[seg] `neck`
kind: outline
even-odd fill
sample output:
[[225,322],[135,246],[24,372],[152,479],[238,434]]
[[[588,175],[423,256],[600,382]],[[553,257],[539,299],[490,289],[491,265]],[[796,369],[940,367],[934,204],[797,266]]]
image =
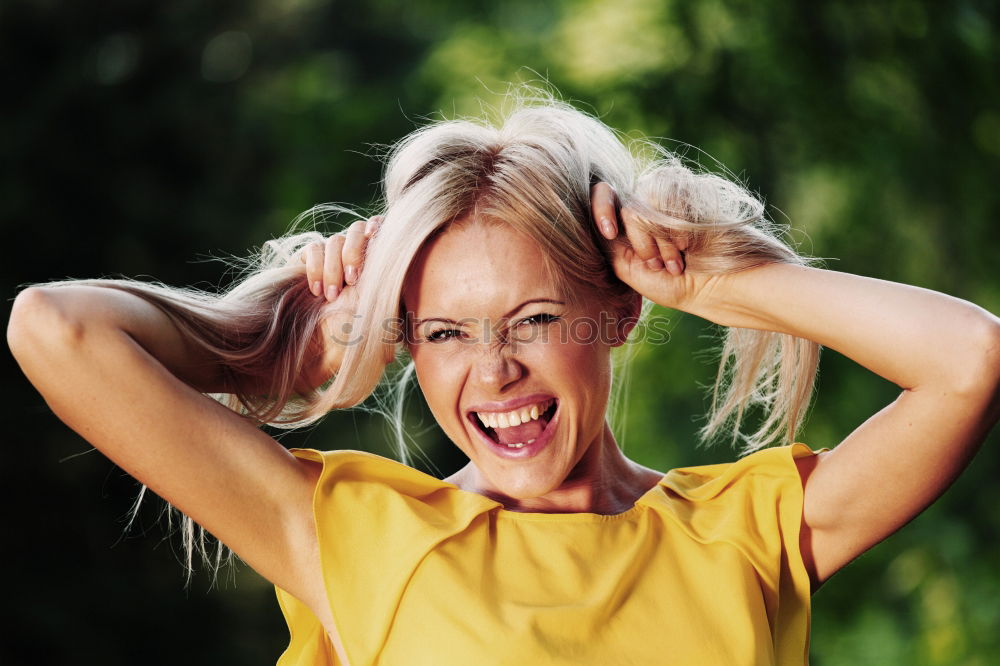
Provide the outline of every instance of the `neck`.
[[[524,512],[563,513],[574,513],[583,512],[610,515],[624,512],[634,506],[635,502],[662,478],[662,473],[649,469],[627,458],[620,449],[606,421],[602,433],[591,444],[584,455],[559,487],[542,496],[525,499],[517,499],[486,492],[482,493],[502,503],[508,510]],[[471,463],[453,476],[454,483],[464,488],[483,488],[477,481],[480,474]],[[464,478],[473,481],[467,484],[460,482]]]

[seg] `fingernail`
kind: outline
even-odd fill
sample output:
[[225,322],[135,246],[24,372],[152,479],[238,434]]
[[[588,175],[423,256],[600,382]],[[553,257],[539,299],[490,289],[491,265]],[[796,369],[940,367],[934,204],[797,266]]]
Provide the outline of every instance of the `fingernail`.
[[311,290],[314,296],[318,296],[322,294],[321,281],[313,281]]
[[329,285],[326,290],[326,297],[329,302],[335,300],[338,294],[338,288],[333,285]]
[[356,268],[352,265],[348,265],[344,267],[345,276],[345,280],[348,284],[353,285],[357,278],[357,272]]
[[375,230],[376,226],[376,222],[374,218],[367,220],[365,227],[365,233],[364,231],[366,237],[371,237]]
[[663,270],[664,266],[663,261],[658,257],[654,257],[646,261],[645,264],[650,270],[655,271]]
[[614,226],[610,220],[604,217],[600,222],[601,227],[604,235],[609,239],[613,239],[616,235]]
[[669,273],[675,276],[679,276],[682,272],[679,263],[675,260],[671,260],[667,262],[666,267]]

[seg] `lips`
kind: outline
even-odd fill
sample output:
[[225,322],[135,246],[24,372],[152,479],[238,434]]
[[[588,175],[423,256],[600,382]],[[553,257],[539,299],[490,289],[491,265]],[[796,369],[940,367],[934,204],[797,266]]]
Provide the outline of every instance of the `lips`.
[[549,393],[536,393],[501,401],[490,401],[471,405],[466,408],[466,412],[503,412],[518,409],[525,406],[555,398],[555,396]]
[[[467,412],[467,417],[476,431],[478,439],[492,452],[500,457],[522,459],[532,457],[545,448],[552,439],[560,419],[559,400],[553,399],[550,405],[538,419],[528,424],[505,428],[504,439],[507,443],[502,442],[497,434],[497,429],[484,425],[476,411]],[[520,405],[532,404],[531,400],[538,400],[533,395],[525,399],[492,404],[509,410]],[[518,432],[522,429],[530,429],[535,436],[520,442]],[[538,430],[539,424],[544,424],[540,434]]]

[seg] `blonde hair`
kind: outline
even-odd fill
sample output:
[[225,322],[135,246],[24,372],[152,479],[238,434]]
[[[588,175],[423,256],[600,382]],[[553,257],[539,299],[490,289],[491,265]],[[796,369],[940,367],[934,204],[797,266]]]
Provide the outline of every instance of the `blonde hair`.
[[[500,109],[481,117],[434,121],[405,137],[387,151],[380,214],[385,218],[369,243],[358,285],[358,309],[340,371],[324,385],[301,396],[292,389],[312,356],[310,347],[328,305],[308,292],[297,252],[322,235],[317,231],[294,231],[341,215],[365,217],[339,205],[320,205],[298,217],[289,235],[265,243],[258,258],[244,262],[234,286],[219,294],[126,280],[69,281],[56,284],[90,284],[125,290],[158,305],[191,339],[220,358],[233,393],[212,395],[228,407],[259,422],[286,428],[308,425],[335,409],[358,407],[372,396],[376,406],[362,407],[384,415],[391,426],[399,459],[411,463],[411,449],[403,424],[403,401],[415,370],[402,341],[402,291],[411,262],[430,239],[460,220],[472,218],[508,225],[537,241],[564,296],[596,292],[614,310],[622,313],[634,292],[614,275],[590,214],[591,185],[607,181],[650,233],[667,238],[678,232],[688,234],[687,265],[690,270],[730,273],[769,263],[810,264],[779,237],[781,229],[765,218],[763,203],[738,183],[714,174],[697,172],[665,148],[650,140],[625,140],[604,123],[534,86],[512,87]],[[792,442],[811,400],[820,347],[809,341],[766,331],[727,329],[708,417],[698,436],[706,443],[727,430],[743,454],[777,441]],[[619,415],[627,384],[629,344],[621,347],[613,358],[614,378],[607,412],[620,435]],[[185,547],[189,572],[193,550],[219,565],[222,548],[209,558],[203,534],[185,517]],[[750,433],[741,432],[745,414],[753,406],[764,410],[764,421]],[[256,395],[245,386],[270,386],[266,395]],[[402,361],[386,372],[387,353]],[[641,317],[648,315],[650,302],[644,302]]]

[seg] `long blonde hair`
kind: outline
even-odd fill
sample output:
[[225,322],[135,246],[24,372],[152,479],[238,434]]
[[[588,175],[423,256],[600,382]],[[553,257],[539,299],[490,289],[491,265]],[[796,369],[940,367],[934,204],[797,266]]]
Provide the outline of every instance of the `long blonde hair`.
[[[259,256],[243,263],[238,280],[221,294],[128,280],[68,281],[54,284],[89,284],[125,290],[158,305],[194,341],[220,358],[234,393],[211,396],[259,423],[290,429],[312,423],[334,409],[357,407],[372,397],[375,404],[362,407],[382,414],[390,423],[400,461],[411,463],[411,447],[403,425],[403,402],[415,370],[403,343],[401,295],[410,264],[429,239],[468,216],[509,225],[537,242],[567,299],[584,291],[602,295],[609,307],[621,313],[634,292],[614,275],[590,214],[590,186],[607,181],[652,233],[666,238],[679,231],[689,235],[688,269],[725,274],[772,262],[810,264],[779,237],[781,229],[766,218],[763,203],[738,183],[714,174],[697,172],[665,148],[650,140],[626,140],[599,120],[537,87],[512,87],[500,109],[484,112],[484,117],[435,121],[407,135],[388,151],[379,214],[385,217],[369,244],[358,284],[358,307],[340,371],[322,387],[301,395],[294,393],[295,381],[311,358],[310,347],[328,305],[309,294],[296,253],[322,234],[301,227],[340,216],[364,217],[342,206],[322,205],[302,214],[287,236],[265,243]],[[766,331],[729,329],[725,333],[709,414],[698,435],[706,443],[725,431],[743,454],[777,441],[792,442],[811,400],[820,347],[809,341]],[[617,433],[624,427],[619,418],[627,384],[628,344],[613,357],[614,377],[607,413]],[[223,547],[209,558],[203,534],[186,517],[183,530],[189,572],[194,551],[219,564]],[[765,417],[753,432],[742,433],[743,417],[752,406],[762,409]],[[267,395],[258,395],[242,387],[269,385]],[[399,360],[386,373],[387,352]],[[645,302],[641,317],[647,316],[651,303]]]

